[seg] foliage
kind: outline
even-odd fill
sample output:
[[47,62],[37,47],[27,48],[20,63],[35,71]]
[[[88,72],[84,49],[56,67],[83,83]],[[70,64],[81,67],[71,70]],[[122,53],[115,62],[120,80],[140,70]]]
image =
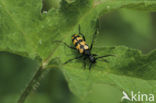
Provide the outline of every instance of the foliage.
[[[94,45],[94,52],[100,55],[110,54],[114,54],[114,57],[108,57],[109,62],[108,64],[101,61],[98,61],[96,65],[92,69],[92,71],[84,70],[82,68],[83,61],[72,61],[75,63],[70,63],[66,65],[62,65],[65,61],[78,55],[76,52],[67,48],[62,44],[55,41],[57,40],[61,40],[71,45],[71,35],[78,32],[78,24],[81,24],[82,31],[87,39],[87,43],[90,43],[92,39],[92,35],[95,30],[96,19],[105,14],[116,10],[121,8],[125,8],[146,11],[151,12],[156,11],[156,1],[148,1],[140,0],[136,1],[128,0],[113,1],[101,0],[64,0],[60,1],[60,5],[57,1],[53,0],[57,5],[57,6],[50,5],[50,7],[44,7],[41,0],[0,0],[0,51],[4,51],[19,55],[31,59],[33,59],[38,67],[44,70],[48,68],[59,68],[64,75],[69,86],[70,91],[85,103],[89,102],[94,103],[104,103],[102,102],[115,103],[120,102],[122,95],[123,90],[129,94],[131,90],[136,91],[140,91],[144,93],[152,93],[156,94],[156,88],[155,90],[156,80],[155,82],[156,76],[155,77],[156,69],[156,54],[155,50],[150,53],[144,56],[139,50],[131,49],[127,47],[120,46],[110,47],[103,47],[104,42],[98,33],[97,38],[100,39],[100,44]],[[32,83],[32,88],[36,85],[36,81],[40,79],[36,79],[34,83]],[[33,79],[31,75],[29,80]],[[46,14],[44,10],[48,10]],[[31,94],[29,90],[28,95]],[[112,101],[112,95],[114,98]],[[135,26],[138,28],[138,25]]]

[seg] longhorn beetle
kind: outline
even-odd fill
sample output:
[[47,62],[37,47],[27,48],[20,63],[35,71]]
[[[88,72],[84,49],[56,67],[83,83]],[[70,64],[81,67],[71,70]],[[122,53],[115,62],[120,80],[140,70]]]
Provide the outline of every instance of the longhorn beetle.
[[[74,58],[70,59],[63,64],[66,64],[70,62],[75,59],[78,59],[83,58],[84,62],[84,67],[86,67],[86,63],[85,60],[88,59],[89,59],[90,64],[89,65],[89,70],[91,70],[92,63],[93,64],[95,64],[97,59],[110,56],[115,56],[113,55],[107,55],[101,56],[97,56],[97,54],[93,54],[91,53],[93,46],[96,34],[97,34],[97,27],[93,35],[92,41],[91,44],[90,48],[86,43],[86,40],[84,34],[81,33],[80,28],[80,24],[79,27],[79,34],[73,34],[72,37],[72,43],[74,44],[74,48],[73,46],[70,46],[64,42],[63,43],[68,47],[72,49],[77,50],[80,54],[81,55]],[[106,62],[107,62],[107,60],[103,60]]]

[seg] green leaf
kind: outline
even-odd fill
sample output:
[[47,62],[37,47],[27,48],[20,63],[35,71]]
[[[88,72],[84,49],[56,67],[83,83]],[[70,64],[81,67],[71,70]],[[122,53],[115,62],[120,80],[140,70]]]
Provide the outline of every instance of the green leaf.
[[[41,14],[42,5],[42,1],[40,0],[10,0],[1,0],[0,3],[0,35],[0,40],[1,44],[0,45],[0,50],[3,51],[8,51],[12,53],[19,54],[27,57],[32,58],[38,57],[44,60],[50,57],[57,49],[58,45],[54,45],[53,41],[57,40],[61,40],[63,39],[65,40],[71,37],[72,33],[77,32],[77,28],[76,24],[81,24],[84,32],[91,35],[94,31],[95,24],[96,20],[100,13],[106,13],[114,10],[120,8],[135,8],[135,6],[139,9],[143,9],[147,10],[152,11],[156,10],[155,6],[156,2],[152,1],[146,1],[140,0],[136,2],[137,1],[115,1],[95,0],[94,2],[89,0],[79,0],[73,1],[69,4],[64,0],[61,1],[60,8],[53,8],[49,10],[47,14]],[[88,34],[86,38],[90,37],[89,36]]]
[[127,48],[128,47],[117,47],[113,48],[95,48],[94,53],[98,53],[100,55],[108,54],[112,54],[116,56],[112,57],[108,57],[107,59],[110,63],[106,63],[102,61],[97,61],[97,62],[94,66],[91,71],[83,69],[83,61],[74,61],[65,66],[62,70],[69,84],[69,86],[72,92],[86,102],[101,103],[105,102],[110,103],[118,103],[121,101],[122,95],[123,97],[122,92],[124,91],[131,95],[131,91],[133,91],[137,94],[139,91],[143,94],[152,94],[156,95],[156,64],[156,50],[151,53],[147,55],[143,55],[140,51]]
[[[64,17],[66,16],[63,11],[63,9],[52,9],[47,13],[49,14],[41,14],[42,5],[40,4],[43,2],[36,0],[32,0],[34,1],[28,0],[11,0],[13,1],[7,0],[1,0],[0,3],[0,8],[1,6],[0,13],[0,42],[1,42],[0,46],[0,50],[3,51],[8,51],[12,53],[18,54],[32,58],[38,57],[44,59],[45,59],[51,55],[54,50],[55,52],[56,45],[51,45],[53,44],[52,40],[58,40],[63,39],[65,35],[67,30],[69,30],[69,26],[70,27],[74,25],[69,25],[75,18],[71,19],[72,21],[68,21],[70,17]],[[68,4],[64,4],[67,2],[63,3],[62,4],[63,6],[67,5],[68,7]],[[73,6],[77,6],[76,9],[78,8],[77,4]],[[84,7],[85,9],[85,4]]]
[[[76,56],[74,55],[68,56],[68,54],[72,54],[74,52],[64,47],[59,43],[57,43],[56,40],[62,40],[69,44],[71,43],[71,35],[78,32],[78,24],[81,24],[82,31],[85,35],[88,41],[87,40],[88,45],[91,41],[93,32],[95,31],[95,26],[97,18],[101,15],[112,11],[121,8],[129,8],[141,10],[156,11],[156,2],[152,1],[147,1],[141,0],[137,1],[125,0],[116,1],[94,0],[62,0],[59,6],[52,8],[46,13],[41,13],[42,7],[42,0],[0,0],[0,51],[5,51],[20,55],[36,60],[39,58],[42,60],[42,65],[44,69],[52,60],[58,58],[62,61],[58,63],[60,64],[70,58]],[[100,91],[101,95],[99,98],[108,97],[108,101],[110,101],[109,96],[104,92],[109,91],[118,91],[113,95],[117,98],[113,101],[120,101],[121,93],[120,94],[121,89],[129,92],[131,88],[136,92],[140,87],[140,91],[147,92],[156,91],[152,88],[150,84],[155,85],[155,76],[153,76],[149,76],[148,72],[153,75],[154,75],[155,71],[155,59],[154,55],[155,53],[148,56],[143,56],[137,51],[126,48],[121,47],[109,48],[105,49],[101,47],[97,52],[102,55],[106,53],[111,53],[117,55],[114,57],[110,57],[110,64],[103,63],[98,62],[96,66],[92,67],[93,71],[90,72],[82,70],[80,66],[81,62],[74,63],[64,66],[63,72],[69,84],[70,89],[74,94],[87,101],[100,101],[104,99],[100,99],[96,100],[96,96]],[[52,62],[53,65],[57,65],[56,62]],[[150,69],[145,73],[144,73],[146,69]],[[152,77],[153,77],[154,81],[150,81]],[[141,85],[144,83],[144,87]]]

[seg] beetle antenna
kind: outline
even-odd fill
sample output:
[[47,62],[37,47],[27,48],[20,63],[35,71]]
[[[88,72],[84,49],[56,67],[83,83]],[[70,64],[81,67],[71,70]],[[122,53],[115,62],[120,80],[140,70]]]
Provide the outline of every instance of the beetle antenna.
[[100,21],[98,17],[96,23],[96,28],[99,29],[100,25]]
[[105,57],[114,56],[116,55],[105,55],[103,56],[97,57],[96,59],[102,58]]
[[97,61],[102,61],[108,63],[109,63],[109,61],[105,59],[101,59],[103,60],[99,60]]
[[80,29],[80,23],[79,26],[79,35],[81,33],[80,31],[81,27]]

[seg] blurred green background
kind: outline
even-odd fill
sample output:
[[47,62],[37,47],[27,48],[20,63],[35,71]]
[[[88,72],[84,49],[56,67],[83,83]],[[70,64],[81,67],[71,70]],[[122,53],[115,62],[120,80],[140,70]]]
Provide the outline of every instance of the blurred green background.
[[[129,47],[132,48],[140,49],[143,53],[147,53],[156,48],[156,13],[152,12],[140,11],[125,9],[119,9],[121,10],[114,11],[104,15],[100,17],[100,30],[96,40],[95,48],[96,47],[101,43],[105,42],[106,43],[101,45],[105,46],[111,46],[124,45]],[[26,85],[30,80],[30,77],[32,77],[34,72],[37,68],[38,64],[37,62],[20,56],[4,52],[0,52],[0,103],[14,103],[17,101],[18,97],[19,96]],[[78,100],[77,99],[72,93],[71,93],[69,89],[66,81],[64,77],[61,72],[57,69],[49,69],[49,71],[45,73],[44,77],[41,81],[39,86],[35,91],[31,93],[26,101],[26,103],[72,103]]]

